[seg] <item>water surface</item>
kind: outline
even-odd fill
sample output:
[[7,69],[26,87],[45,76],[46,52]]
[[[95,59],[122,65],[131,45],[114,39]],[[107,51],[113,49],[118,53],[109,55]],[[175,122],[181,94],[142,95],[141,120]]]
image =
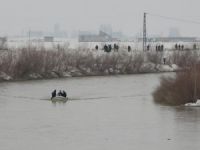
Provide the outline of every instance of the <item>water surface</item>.
[[[171,107],[157,105],[153,102],[151,94],[155,88],[159,85],[160,74],[148,74],[144,75],[136,75],[118,76],[78,78],[32,81],[7,83],[1,83],[0,90],[0,149],[5,150],[42,150],[46,149],[51,150],[123,150],[131,150],[135,149],[142,150],[153,150],[157,149],[168,150],[186,150],[190,149],[195,150],[199,149],[200,131],[200,108],[193,108]],[[71,100],[64,104],[60,103],[53,104],[49,99],[50,93],[54,89],[66,89]]]

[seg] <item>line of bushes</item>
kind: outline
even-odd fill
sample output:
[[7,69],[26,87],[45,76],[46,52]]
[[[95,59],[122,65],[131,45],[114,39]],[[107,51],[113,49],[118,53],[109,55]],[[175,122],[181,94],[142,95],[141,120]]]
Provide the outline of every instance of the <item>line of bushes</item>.
[[[163,64],[162,58],[163,56],[163,52],[145,52],[137,51],[130,53],[126,51],[120,50],[117,52],[112,52],[108,53],[101,51],[94,51],[86,49],[78,49],[80,50],[61,48],[63,47],[58,47],[54,49],[46,49],[43,47],[35,47],[31,46],[12,50],[4,51],[0,52],[0,78],[6,74],[10,77],[9,79],[17,80],[18,79],[28,79],[49,78],[71,76],[83,76],[98,75],[121,74],[148,73],[149,72],[160,72],[159,68],[158,66]],[[169,66],[174,63],[182,65],[184,64],[179,60],[186,56],[184,63],[188,58],[188,54],[181,54],[172,53],[166,62]]]

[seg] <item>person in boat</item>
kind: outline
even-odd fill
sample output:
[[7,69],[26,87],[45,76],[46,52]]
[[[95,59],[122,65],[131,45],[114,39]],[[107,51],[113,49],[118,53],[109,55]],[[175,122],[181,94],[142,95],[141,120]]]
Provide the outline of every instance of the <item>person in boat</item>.
[[60,90],[58,94],[58,96],[67,97],[67,95],[65,91],[64,90],[62,91]]
[[62,93],[60,89],[57,95],[59,96],[62,96]]
[[51,99],[55,97],[56,97],[56,91],[55,89],[52,93],[52,95]]
[[67,93],[63,90],[62,92],[62,96],[65,97],[67,97]]

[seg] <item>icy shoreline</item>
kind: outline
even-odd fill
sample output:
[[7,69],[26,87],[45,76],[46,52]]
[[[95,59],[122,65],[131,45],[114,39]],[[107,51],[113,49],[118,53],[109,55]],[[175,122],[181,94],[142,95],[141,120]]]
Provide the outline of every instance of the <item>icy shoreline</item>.
[[75,68],[70,71],[66,72],[59,72],[53,71],[48,73],[44,75],[37,73],[31,73],[26,76],[27,77],[21,78],[15,78],[9,75],[8,75],[4,72],[0,72],[0,82],[11,81],[16,81],[20,80],[24,81],[29,80],[50,79],[57,78],[66,78],[79,77],[98,76],[107,76],[118,75],[137,74],[155,73],[174,72],[179,71],[180,69],[177,65],[173,64],[172,66],[166,65],[157,65],[149,63],[145,63],[147,64],[143,64],[140,71],[135,73],[125,73],[121,72],[118,70],[113,70],[113,68],[110,68],[104,72],[92,72],[88,69],[89,70],[79,69]]

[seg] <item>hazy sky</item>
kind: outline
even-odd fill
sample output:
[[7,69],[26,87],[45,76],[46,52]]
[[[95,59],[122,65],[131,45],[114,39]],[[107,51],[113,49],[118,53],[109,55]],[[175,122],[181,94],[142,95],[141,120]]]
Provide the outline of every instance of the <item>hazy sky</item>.
[[[36,30],[52,31],[55,23],[59,23],[62,29],[67,31],[74,30],[97,30],[101,24],[111,24],[114,30],[121,30],[128,34],[134,35],[142,31],[142,19],[144,11],[155,14],[193,20],[200,22],[200,0],[0,0],[1,3],[0,8],[0,15],[1,21],[0,28],[0,33],[5,35],[21,33],[23,30],[26,31],[29,29]],[[185,23],[162,19],[151,16],[147,16],[147,24],[148,34],[160,34],[167,35],[170,27],[178,27],[182,35],[196,36],[200,36],[200,30],[199,28],[200,24]]]

